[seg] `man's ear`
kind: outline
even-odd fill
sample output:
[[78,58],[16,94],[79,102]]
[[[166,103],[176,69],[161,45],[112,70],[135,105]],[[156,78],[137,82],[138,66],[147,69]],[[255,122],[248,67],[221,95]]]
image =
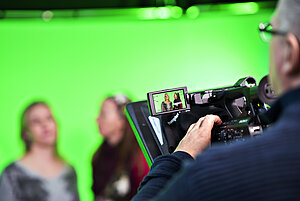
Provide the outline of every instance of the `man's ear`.
[[300,59],[299,42],[297,38],[294,34],[289,33],[286,37],[287,48],[286,49],[284,52],[284,63],[282,71],[285,74],[289,76],[292,76],[298,74],[300,71],[300,67],[299,63]]

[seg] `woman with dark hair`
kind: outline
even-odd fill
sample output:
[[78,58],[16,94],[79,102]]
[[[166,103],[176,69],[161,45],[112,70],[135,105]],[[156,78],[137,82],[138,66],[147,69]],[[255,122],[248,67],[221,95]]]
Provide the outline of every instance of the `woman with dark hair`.
[[149,168],[135,138],[134,134],[126,117],[124,112],[125,106],[130,101],[125,95],[118,95],[112,97],[106,98],[102,104],[99,116],[97,118],[99,130],[104,139],[104,141],[95,153],[93,157],[92,165],[93,171],[93,184],[92,189],[94,193],[95,200],[100,201],[104,200],[119,201],[126,201],[131,199],[136,194],[139,184],[148,172]]
[[182,101],[181,101],[179,93],[175,92],[174,95],[174,105],[173,109],[182,109]]
[[62,201],[78,201],[79,199],[77,188],[77,178],[74,168],[66,163],[58,154],[57,149],[57,124],[48,105],[43,102],[34,102],[26,108],[21,117],[21,137],[25,144],[26,152],[24,156],[19,160],[12,163],[2,173],[0,181],[0,201],[15,201],[19,200],[26,201]]

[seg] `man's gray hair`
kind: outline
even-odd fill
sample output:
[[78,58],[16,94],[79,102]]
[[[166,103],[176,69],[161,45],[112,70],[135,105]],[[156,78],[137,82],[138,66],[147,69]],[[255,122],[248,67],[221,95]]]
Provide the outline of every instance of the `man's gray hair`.
[[280,30],[283,31],[287,31],[292,33],[296,35],[299,40],[300,38],[300,0],[280,0],[277,6],[277,20],[279,27]]

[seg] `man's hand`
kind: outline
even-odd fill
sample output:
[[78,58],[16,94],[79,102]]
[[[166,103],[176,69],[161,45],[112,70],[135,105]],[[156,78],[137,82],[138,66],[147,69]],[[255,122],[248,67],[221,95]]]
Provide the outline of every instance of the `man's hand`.
[[198,121],[190,126],[185,136],[180,142],[175,151],[182,151],[186,152],[192,156],[194,159],[200,153],[204,151],[210,144],[211,140],[211,131],[215,123],[219,125],[223,122],[222,121],[219,116],[213,115],[206,115],[205,117],[201,117]]

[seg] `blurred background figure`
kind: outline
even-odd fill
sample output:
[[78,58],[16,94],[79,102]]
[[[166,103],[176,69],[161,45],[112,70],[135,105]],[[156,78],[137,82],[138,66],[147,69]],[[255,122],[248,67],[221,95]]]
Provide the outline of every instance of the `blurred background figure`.
[[43,102],[34,102],[26,108],[21,117],[21,137],[25,145],[26,151],[25,155],[19,160],[14,162],[5,168],[1,176],[0,183],[0,201],[13,201],[17,200],[28,201],[78,201],[79,199],[77,188],[77,178],[74,168],[65,162],[59,155],[57,149],[57,124],[48,105]]
[[182,104],[179,93],[176,93],[175,91],[174,96],[174,104],[173,109],[182,109]]
[[136,194],[139,184],[148,172],[149,168],[137,142],[129,123],[124,113],[125,105],[131,101],[124,95],[117,95],[115,96],[106,98],[102,104],[99,115],[97,119],[99,130],[104,139],[104,141],[95,153],[93,157],[92,165],[93,171],[93,184],[92,189],[94,193],[95,200],[100,201],[100,200],[125,201],[129,200]]
[[164,96],[165,100],[161,103],[161,111],[164,112],[169,111],[173,109],[172,104],[172,103],[169,98],[169,96],[166,92]]

